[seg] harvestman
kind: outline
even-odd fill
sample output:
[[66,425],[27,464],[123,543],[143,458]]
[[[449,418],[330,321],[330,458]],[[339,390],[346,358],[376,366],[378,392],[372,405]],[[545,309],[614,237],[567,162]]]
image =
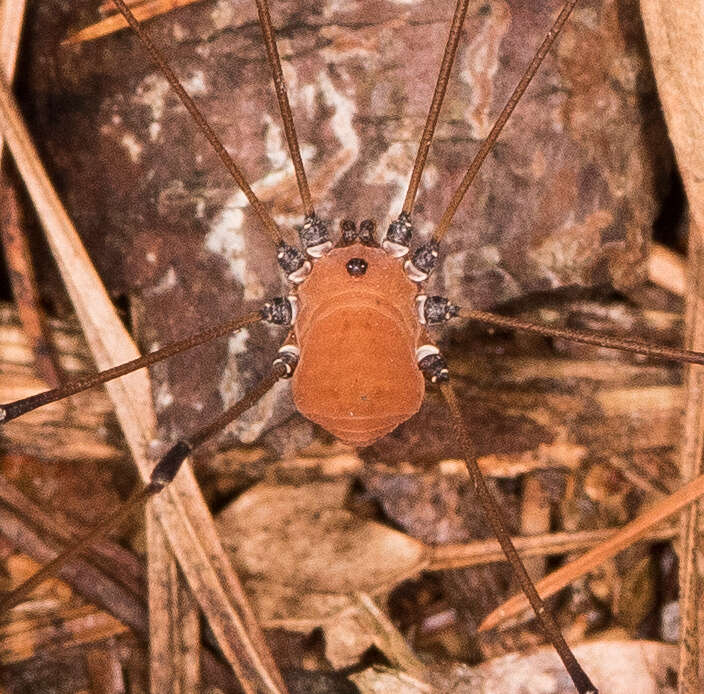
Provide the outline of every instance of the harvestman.
[[280,379],[291,379],[295,405],[302,413],[344,441],[364,446],[387,434],[419,410],[427,382],[438,385],[452,414],[452,425],[474,487],[492,527],[546,635],[556,649],[580,694],[597,691],[574,657],[553,618],[536,591],[508,535],[504,520],[471,453],[470,441],[444,359],[426,329],[459,317],[498,327],[517,329],[684,362],[704,364],[704,354],[600,335],[544,327],[519,320],[460,307],[444,297],[425,295],[423,286],[437,264],[440,243],[460,203],[505,124],[578,1],[567,1],[468,169],[430,239],[411,250],[413,233],[412,215],[414,202],[445,94],[469,0],[458,0],[437,81],[402,210],[378,242],[373,221],[342,221],[338,241],[331,241],[326,224],[316,215],[304,169],[266,0],[255,0],[304,212],[299,238],[303,250],[285,243],[276,224],[123,0],[114,1],[247,198],[277,248],[277,259],[289,283],[289,294],[268,301],[259,311],[224,323],[122,365],[0,407],[0,421],[8,421],[34,409],[147,366],[261,320],[291,329],[266,378],[207,426],[178,441],[155,465],[148,485],[134,493],[117,514],[93,530],[1,601],[0,612],[8,609],[88,545],[117,526],[140,505],[167,486],[191,452],[249,409]]

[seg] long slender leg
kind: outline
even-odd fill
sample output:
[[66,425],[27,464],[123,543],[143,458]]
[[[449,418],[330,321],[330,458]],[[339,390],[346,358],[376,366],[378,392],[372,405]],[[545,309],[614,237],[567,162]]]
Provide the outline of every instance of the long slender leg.
[[169,344],[165,347],[133,360],[100,372],[68,382],[58,388],[50,390],[8,403],[0,405],[0,422],[7,422],[37,408],[83,391],[163,360],[174,355],[235,331],[262,319],[261,312],[253,312],[241,318],[233,319],[207,329],[197,334]]
[[126,4],[121,0],[113,0],[115,5],[142,42],[148,52],[195,121],[198,127],[202,131],[225,166],[250,203],[263,224],[275,242],[281,242],[281,234],[276,224],[266,208],[250,187],[243,174],[208,123],[194,102],[185,90],[162,54]]
[[289,150],[293,163],[298,186],[306,217],[312,217],[315,213],[302,159],[294,122],[288,98],[286,86],[276,42],[268,4],[268,0],[256,0],[260,24],[264,38],[269,63],[272,70],[274,83]]
[[528,332],[546,337],[556,338],[644,355],[666,360],[704,365],[704,352],[682,349],[594,332],[552,327],[498,314],[457,306],[444,297],[436,296],[423,297],[421,321],[429,325],[438,325],[456,317],[463,318],[495,327]]
[[578,0],[568,0],[565,4],[515,89],[500,114],[492,129],[476,154],[436,228],[433,237],[435,241],[439,242],[447,231],[457,209],[485,159],[495,143],[514,109],[518,103],[532,79],[575,6]]
[[450,74],[455,58],[463,24],[465,19],[469,0],[458,0],[455,10],[432,100],[418,148],[417,154],[403,206],[403,214],[411,216],[416,195],[441,108],[445,95]]
[[443,383],[440,388],[452,415],[452,423],[471,480],[494,532],[508,560],[544,631],[558,653],[580,694],[596,694],[597,690],[578,662],[564,639],[553,616],[538,594],[511,540],[498,505],[487,486],[483,476],[471,452],[470,438],[463,420],[454,390],[449,383]]
[[704,353],[690,350],[679,349],[645,342],[592,332],[560,328],[555,328],[497,314],[459,307],[458,312],[459,317],[479,322],[496,327],[519,330],[541,335],[547,337],[559,338],[581,343],[636,353],[667,360],[683,363],[704,364]]
[[44,581],[55,574],[70,560],[85,550],[93,543],[121,525],[136,509],[140,507],[151,497],[163,490],[173,479],[178,472],[182,464],[192,451],[221,430],[255,404],[279,379],[287,376],[289,372],[284,363],[278,362],[273,365],[271,374],[248,392],[235,404],[210,423],[195,432],[190,436],[180,440],[158,461],[151,474],[150,481],[142,488],[134,492],[118,511],[99,524],[0,601],[0,614],[8,610],[19,602]]

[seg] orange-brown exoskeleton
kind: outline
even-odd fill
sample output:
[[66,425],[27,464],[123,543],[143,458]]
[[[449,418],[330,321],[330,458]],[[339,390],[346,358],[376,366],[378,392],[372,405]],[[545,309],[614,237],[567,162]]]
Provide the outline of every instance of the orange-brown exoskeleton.
[[351,245],[333,250],[318,262],[298,291],[298,314],[295,325],[295,332],[300,351],[300,359],[292,380],[294,402],[300,412],[346,442],[361,446],[367,445],[391,431],[418,411],[424,394],[424,378],[417,366],[416,351],[421,348],[421,329],[416,310],[417,287],[406,276],[400,263],[380,248],[367,246],[355,241]]
[[[363,447],[393,430],[420,410],[427,382],[439,386],[449,408],[455,439],[452,445],[460,452],[487,517],[546,634],[556,648],[580,694],[597,691],[566,644],[555,621],[535,589],[511,541],[499,509],[490,494],[471,451],[470,441],[443,357],[426,332],[426,325],[438,325],[459,316],[480,322],[694,363],[704,363],[704,355],[603,336],[548,328],[461,307],[448,298],[426,294],[426,282],[436,266],[440,244],[469,186],[578,1],[567,0],[477,153],[428,240],[414,245],[413,211],[416,196],[460,38],[469,0],[458,0],[435,89],[403,206],[382,237],[377,239],[374,222],[342,222],[339,240],[333,239],[325,223],[316,212],[306,177],[266,0],[256,2],[269,63],[273,73],[285,133],[294,167],[304,214],[297,247],[286,242],[276,222],[125,3],[115,2],[232,176],[276,246],[278,261],[289,283],[286,295],[268,301],[257,313],[233,320],[120,366],[43,393],[0,406],[0,420],[10,420],[40,406],[149,365],[261,320],[290,330],[274,361],[271,375],[213,421],[178,440],[156,464],[149,484],[105,525],[114,526],[134,508],[169,484],[190,453],[253,405],[278,379],[291,379],[293,399],[299,412],[343,441]],[[48,571],[35,576],[0,603],[4,609],[18,602],[28,591],[67,558],[61,555]],[[80,543],[66,552],[71,557],[85,546]]]

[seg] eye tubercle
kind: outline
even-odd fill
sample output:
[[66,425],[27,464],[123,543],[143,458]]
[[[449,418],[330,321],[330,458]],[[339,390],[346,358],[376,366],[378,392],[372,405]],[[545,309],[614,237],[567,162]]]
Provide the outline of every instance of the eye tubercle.
[[367,271],[368,265],[367,261],[362,258],[355,257],[348,260],[345,267],[349,275],[353,277],[360,277],[364,275]]

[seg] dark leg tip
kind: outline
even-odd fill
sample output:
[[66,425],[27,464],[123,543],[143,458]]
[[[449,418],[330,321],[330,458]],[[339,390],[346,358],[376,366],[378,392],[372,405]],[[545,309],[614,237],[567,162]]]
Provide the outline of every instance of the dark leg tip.
[[289,297],[275,297],[265,303],[259,313],[262,320],[271,324],[285,326],[291,325],[294,318],[294,310]]
[[358,233],[356,225],[354,221],[346,219],[340,223],[341,237],[341,244],[345,246],[350,245],[357,239]]
[[376,223],[371,219],[366,219],[361,222],[360,227],[359,238],[362,244],[372,247],[378,247],[379,245],[376,236]]
[[440,384],[449,382],[449,372],[446,361],[442,355],[438,353],[433,353],[424,357],[417,363],[426,380],[434,384]]
[[33,405],[34,396],[29,397],[18,401],[0,405],[0,423],[9,422],[34,409],[40,405],[36,404]]
[[161,458],[151,473],[150,484],[154,486],[155,491],[158,491],[170,483],[178,472],[183,462],[192,452],[192,448],[187,442],[180,440]]

